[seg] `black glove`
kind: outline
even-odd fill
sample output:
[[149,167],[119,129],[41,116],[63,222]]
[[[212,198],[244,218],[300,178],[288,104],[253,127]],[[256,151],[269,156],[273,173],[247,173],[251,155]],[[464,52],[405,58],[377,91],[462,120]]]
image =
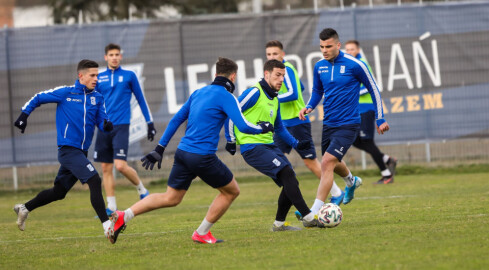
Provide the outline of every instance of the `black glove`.
[[149,141],[153,141],[154,140],[154,136],[155,136],[157,132],[154,126],[154,123],[148,123],[148,130],[147,137]]
[[106,119],[104,119],[104,122],[103,127],[104,131],[109,132],[113,130],[113,125],[111,121]]
[[157,161],[158,163],[158,169],[161,169],[161,166],[163,154],[165,147],[161,146],[162,145],[157,145],[154,151],[153,151],[141,158],[142,164],[142,165],[147,171],[148,169],[153,170],[154,165]]
[[262,128],[262,133],[264,133],[273,132],[274,130],[274,129],[273,125],[269,122],[260,121],[256,123]]
[[298,150],[305,150],[310,148],[311,146],[311,141],[309,140],[301,140],[303,141],[299,141],[296,148]]
[[230,153],[231,155],[235,155],[236,151],[236,142],[227,142],[226,146],[225,147],[226,151]]
[[18,118],[14,123],[14,127],[15,126],[21,130],[21,133],[24,133],[25,129],[27,125],[27,119],[29,115],[23,112],[22,112]]

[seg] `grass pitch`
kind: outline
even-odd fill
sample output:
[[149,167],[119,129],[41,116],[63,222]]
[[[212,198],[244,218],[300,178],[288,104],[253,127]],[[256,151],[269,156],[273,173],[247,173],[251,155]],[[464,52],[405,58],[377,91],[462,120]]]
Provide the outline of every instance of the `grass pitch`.
[[[28,215],[25,232],[19,231],[15,223],[16,216],[12,208],[15,203],[24,202],[36,195],[38,191],[6,192],[0,193],[0,269],[286,269],[316,269],[320,268],[343,269],[489,269],[489,173],[440,173],[433,174],[397,175],[394,184],[378,186],[372,184],[379,177],[363,177],[364,183],[357,191],[355,199],[348,205],[341,205],[344,215],[343,221],[338,227],[330,229],[306,229],[295,232],[271,232],[279,190],[271,180],[266,178],[239,179],[241,194],[225,215],[212,229],[213,235],[226,241],[217,245],[202,245],[191,242],[191,236],[204,217],[208,206],[217,193],[202,182],[195,182],[180,205],[174,208],[161,209],[139,216],[132,220],[114,246],[103,237],[102,227],[90,205],[89,190],[72,190],[64,200],[37,209]],[[308,205],[313,202],[318,182],[311,174],[299,175],[301,189]],[[134,188],[117,188],[118,206],[123,210],[139,198]],[[161,184],[148,186],[151,192],[163,192],[167,186]],[[288,218],[292,225],[301,226],[295,219],[292,208]],[[343,180],[335,180],[343,188]]]

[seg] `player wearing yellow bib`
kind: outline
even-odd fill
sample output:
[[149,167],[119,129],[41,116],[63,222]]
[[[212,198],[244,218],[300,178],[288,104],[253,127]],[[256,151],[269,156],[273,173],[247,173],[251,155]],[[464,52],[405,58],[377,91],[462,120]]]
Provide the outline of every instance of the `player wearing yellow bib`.
[[[231,154],[235,154],[236,144],[240,145],[241,154],[247,163],[262,173],[272,178],[279,187],[283,187],[278,199],[278,207],[275,221],[272,227],[272,231],[300,230],[300,228],[294,227],[285,222],[288,212],[293,204],[304,217],[303,222],[304,227],[322,227],[303,199],[295,173],[290,163],[282,152],[274,143],[274,138],[272,134],[263,134],[251,135],[243,133],[233,127],[231,120],[226,133],[228,143],[226,148]],[[289,133],[282,123],[279,103],[277,96],[283,81],[285,72],[285,66],[282,62],[275,60],[268,60],[264,66],[264,78],[253,87],[248,89],[238,98],[242,112],[248,122],[256,124],[266,121],[273,123],[275,132],[289,145],[299,150],[310,149],[311,140],[298,140]]]
[[[314,173],[319,180],[321,179],[321,165],[317,158],[314,144],[313,144],[311,132],[311,124],[308,116],[305,117],[305,120],[300,120],[298,116],[300,111],[305,105],[302,94],[304,87],[301,82],[298,73],[292,64],[284,59],[285,55],[282,43],[277,40],[273,40],[266,43],[266,54],[267,60],[277,60],[284,63],[286,70],[283,82],[277,97],[280,103],[280,107],[283,124],[294,137],[300,140],[307,140],[311,141],[311,147],[307,149],[301,150],[296,149],[297,153],[302,157],[304,163],[309,170]],[[331,196],[330,202],[335,204],[340,205],[343,199],[344,193],[333,180],[333,184],[330,192]],[[290,154],[292,147],[282,140],[279,136],[275,135],[274,139],[275,143],[283,153]]]

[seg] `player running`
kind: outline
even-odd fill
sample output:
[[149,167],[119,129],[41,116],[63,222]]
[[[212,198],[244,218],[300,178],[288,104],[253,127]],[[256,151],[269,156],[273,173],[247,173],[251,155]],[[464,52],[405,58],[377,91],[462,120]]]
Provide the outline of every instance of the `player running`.
[[186,131],[175,153],[173,166],[168,181],[167,191],[163,193],[153,193],[124,211],[117,211],[112,214],[112,221],[114,225],[115,239],[125,227],[127,222],[136,216],[160,208],[177,206],[182,200],[191,184],[192,180],[199,177],[206,183],[220,192],[210,206],[206,216],[192,236],[192,240],[198,243],[216,244],[223,241],[211,235],[210,229],[226,211],[234,200],[239,194],[239,187],[232,173],[225,164],[220,161],[216,154],[219,138],[219,133],[223,126],[226,119],[230,117],[241,131],[251,134],[269,133],[274,129],[270,122],[261,123],[257,125],[249,123],[241,113],[237,100],[232,94],[235,88],[234,84],[238,67],[235,62],[229,59],[220,57],[216,64],[216,76],[211,85],[202,88],[194,92],[169,123],[155,150],[143,157],[142,162],[143,167],[152,169],[157,162],[160,170],[162,158],[166,146],[181,124],[188,120]]

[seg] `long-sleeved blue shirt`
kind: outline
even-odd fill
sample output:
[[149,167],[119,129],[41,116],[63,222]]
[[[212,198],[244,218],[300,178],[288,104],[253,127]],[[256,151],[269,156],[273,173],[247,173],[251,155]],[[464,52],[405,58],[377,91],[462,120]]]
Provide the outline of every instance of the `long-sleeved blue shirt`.
[[234,122],[240,131],[251,134],[258,134],[262,132],[262,128],[247,121],[242,114],[236,97],[227,91],[226,88],[220,85],[211,84],[195,91],[170,121],[164,133],[160,139],[159,144],[166,147],[172,137],[183,122],[188,119],[187,127],[184,136],[181,140],[178,148],[185,151],[201,155],[214,154],[217,150],[219,139],[219,134],[228,116]]
[[73,86],[63,86],[37,93],[22,108],[23,112],[30,115],[36,108],[43,104],[50,103],[57,103],[56,114],[57,142],[58,146],[71,146],[86,151],[90,147],[96,125],[103,131],[103,121],[108,118],[105,110],[104,97],[99,93],[93,90],[88,89],[77,80]]
[[140,86],[136,74],[132,71],[123,69],[119,66],[116,70],[107,69],[106,71],[99,73],[96,90],[104,96],[107,109],[107,113],[114,125],[130,124],[131,111],[130,101],[133,93],[138,102],[147,123],[153,122],[152,116],[150,110]]
[[[261,93],[258,88],[253,87],[244,91],[238,98],[242,113],[255,105]],[[274,124],[274,131],[288,144],[294,147],[296,147],[299,141],[293,137],[288,131],[283,124],[281,118],[280,109],[280,105],[277,110],[277,114]],[[243,153],[254,148],[260,144],[241,144],[240,149],[241,153]],[[229,135],[226,134],[228,141],[232,141],[232,138],[234,138],[234,133],[232,127],[229,130]],[[262,79],[260,83],[262,86],[262,88],[269,87],[267,83]],[[270,97],[265,91],[263,91],[269,100],[273,100],[274,97]],[[228,131],[228,129],[225,130]]]
[[372,97],[374,101],[376,120],[378,126],[385,122],[383,113],[382,102],[378,85],[376,83],[366,65],[352,56],[344,53],[340,51],[338,56],[331,62],[324,59],[317,62],[314,68],[314,73],[313,87],[311,97],[306,107],[314,109],[324,96],[323,106],[324,114],[323,124],[327,126],[334,127],[350,124],[357,124],[361,121],[358,107],[359,101],[360,84],[363,83]]

